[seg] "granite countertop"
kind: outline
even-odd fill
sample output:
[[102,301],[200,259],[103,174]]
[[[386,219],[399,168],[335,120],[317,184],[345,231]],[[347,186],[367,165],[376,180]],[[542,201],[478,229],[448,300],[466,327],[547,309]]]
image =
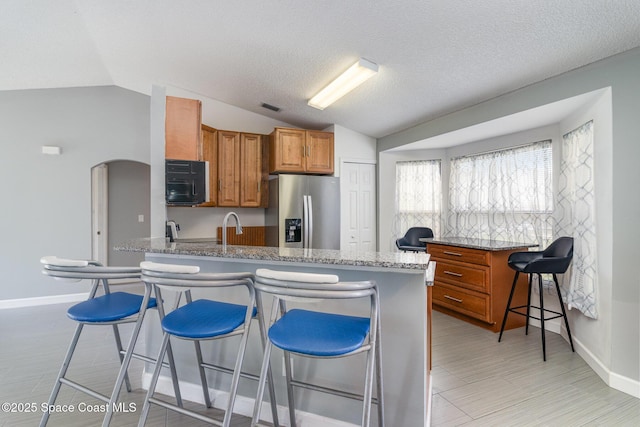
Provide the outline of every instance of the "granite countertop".
[[461,237],[444,237],[440,238],[421,238],[419,241],[434,244],[440,244],[466,248],[486,250],[491,251],[508,250],[534,247],[538,247],[538,244],[532,243],[524,243],[482,239]]
[[118,251],[155,253],[253,260],[292,262],[371,267],[391,269],[418,270],[426,270],[429,262],[429,255],[425,253],[381,252],[363,252],[315,249],[301,249],[270,247],[228,245],[225,252],[221,245],[214,242],[184,242],[170,243],[166,238],[143,238],[128,241],[114,247]]

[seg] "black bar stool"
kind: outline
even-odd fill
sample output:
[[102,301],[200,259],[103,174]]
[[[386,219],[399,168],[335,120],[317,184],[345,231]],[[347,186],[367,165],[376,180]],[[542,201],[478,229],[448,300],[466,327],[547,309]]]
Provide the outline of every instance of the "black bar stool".
[[[565,274],[571,262],[573,254],[573,237],[559,237],[543,251],[536,251],[516,252],[511,254],[508,259],[508,265],[515,270],[515,275],[501,327],[498,341],[500,343],[509,312],[527,317],[524,334],[528,334],[529,318],[540,320],[541,324],[542,347],[543,351],[543,360],[546,361],[545,327],[544,321],[563,317],[572,351],[575,352],[570,329],[556,274]],[[544,308],[542,274],[552,274],[562,313]],[[529,287],[527,305],[511,307],[511,303],[520,272],[521,273],[529,274]],[[531,301],[532,278],[534,274],[538,276],[540,306],[535,308],[540,310],[540,318],[530,315]],[[544,313],[553,313],[551,317],[546,317]],[[525,314],[517,310],[526,308]]]

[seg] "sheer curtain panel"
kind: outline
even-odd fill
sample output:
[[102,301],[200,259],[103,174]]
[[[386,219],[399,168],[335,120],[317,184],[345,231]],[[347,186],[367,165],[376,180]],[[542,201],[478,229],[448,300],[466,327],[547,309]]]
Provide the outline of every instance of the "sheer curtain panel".
[[395,212],[393,226],[391,248],[397,238],[402,237],[409,228],[418,226],[431,228],[436,236],[441,236],[441,207],[442,199],[441,160],[425,160],[423,161],[405,161],[396,163],[396,187]]
[[556,223],[556,236],[570,236],[574,238],[574,247],[573,260],[569,270],[562,278],[562,287],[563,297],[569,309],[576,308],[589,317],[595,319],[598,315],[596,302],[597,280],[597,251],[595,209],[594,155],[593,121],[590,121],[563,136],[559,184],[558,204],[555,215]]
[[550,139],[514,148],[452,159],[449,190],[449,205],[446,235],[453,237],[464,237],[525,243],[536,243],[543,248],[551,242],[553,221],[552,148]]

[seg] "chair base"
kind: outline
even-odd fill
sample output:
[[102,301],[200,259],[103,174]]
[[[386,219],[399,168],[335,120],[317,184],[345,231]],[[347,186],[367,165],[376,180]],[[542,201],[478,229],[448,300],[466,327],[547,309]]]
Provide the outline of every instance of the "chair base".
[[[570,329],[556,274],[552,274],[557,294],[561,309],[561,313],[556,311],[544,308],[544,297],[541,273],[530,273],[528,282],[529,288],[527,304],[514,307],[510,307],[515,290],[520,272],[516,271],[515,275],[500,331],[498,342],[501,342],[501,340],[509,313],[517,314],[526,317],[525,332],[528,336],[529,319],[532,318],[540,321],[541,325],[541,333],[543,356],[543,360],[546,361],[546,351],[545,328],[544,322],[550,320],[563,317],[568,336],[572,352],[575,352]],[[540,306],[531,306],[532,274],[538,275]],[[531,307],[540,311],[540,317],[531,315]],[[548,317],[544,315],[550,313],[555,314]],[[526,312],[517,311],[526,308]]]

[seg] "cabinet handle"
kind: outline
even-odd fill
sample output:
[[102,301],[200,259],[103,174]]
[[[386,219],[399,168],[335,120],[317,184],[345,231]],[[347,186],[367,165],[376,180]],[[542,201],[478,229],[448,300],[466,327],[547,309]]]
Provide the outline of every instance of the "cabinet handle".
[[219,190],[220,191],[222,191],[222,180],[219,180],[219,186],[218,184]]
[[309,144],[308,149],[308,155],[306,156],[311,157],[311,147]]
[[460,253],[453,252],[447,251],[442,252],[447,255],[462,257],[460,256],[464,256]]
[[257,184],[257,192],[260,193],[261,183],[261,181],[258,181]]
[[451,275],[457,277],[461,277],[464,275],[459,273],[448,271],[444,271],[444,275],[445,274]]
[[461,299],[455,298],[448,295],[444,295],[444,298],[451,300],[458,303],[462,303],[464,301]]

